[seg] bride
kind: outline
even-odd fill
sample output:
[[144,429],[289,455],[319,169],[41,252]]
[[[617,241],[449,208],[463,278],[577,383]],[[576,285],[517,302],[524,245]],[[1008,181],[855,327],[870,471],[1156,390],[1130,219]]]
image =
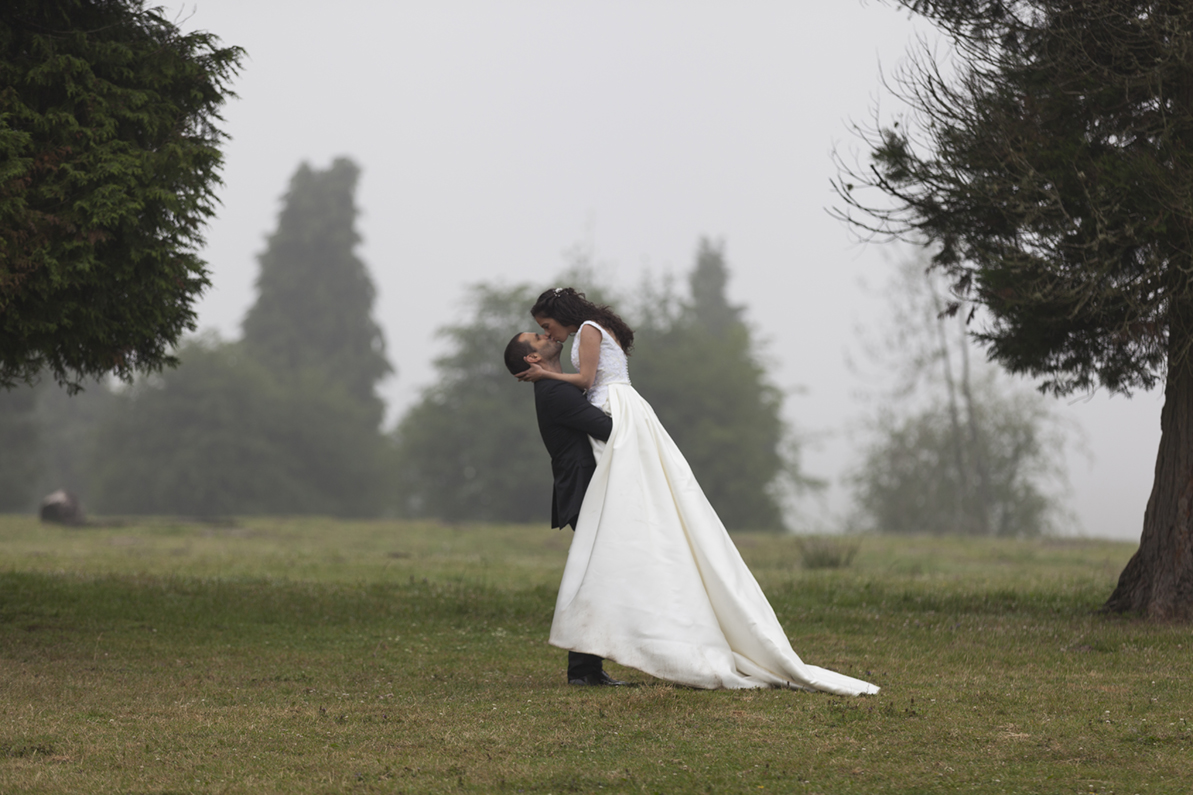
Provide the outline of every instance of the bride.
[[847,695],[879,692],[873,684],[803,662],[793,649],[774,612],[679,451],[647,403],[630,384],[627,356],[633,345],[633,331],[607,306],[594,305],[573,288],[557,288],[543,292],[530,312],[547,335],[560,343],[576,333],[571,359],[577,373],[555,373],[534,365],[519,376],[522,380],[559,379],[586,389],[589,401],[611,415],[614,427],[607,443],[593,442],[597,465],[583,503],[561,583],[550,636],[552,646],[598,655],[666,680],[701,688],[788,687]]

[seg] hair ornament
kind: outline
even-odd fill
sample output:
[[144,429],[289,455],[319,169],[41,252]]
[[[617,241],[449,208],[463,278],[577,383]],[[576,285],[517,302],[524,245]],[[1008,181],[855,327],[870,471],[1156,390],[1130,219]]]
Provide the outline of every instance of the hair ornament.
[[557,296],[561,294],[563,290],[563,288],[559,287],[557,287],[553,289],[554,294]]

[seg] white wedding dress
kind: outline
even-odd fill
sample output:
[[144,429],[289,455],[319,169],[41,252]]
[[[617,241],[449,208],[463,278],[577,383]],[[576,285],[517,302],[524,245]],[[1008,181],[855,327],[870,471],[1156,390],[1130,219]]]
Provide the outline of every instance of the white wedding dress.
[[[864,681],[804,663],[794,651],[771,606],[693,476],[688,465],[646,401],[630,385],[626,356],[612,337],[595,323],[587,322],[602,331],[599,364],[588,400],[611,414],[614,427],[607,443],[593,442],[598,465],[585,496],[560,587],[549,642],[560,648],[598,655],[665,680],[701,688],[789,687],[848,695],[878,692],[878,687]],[[573,346],[573,365],[578,370],[578,344]]]

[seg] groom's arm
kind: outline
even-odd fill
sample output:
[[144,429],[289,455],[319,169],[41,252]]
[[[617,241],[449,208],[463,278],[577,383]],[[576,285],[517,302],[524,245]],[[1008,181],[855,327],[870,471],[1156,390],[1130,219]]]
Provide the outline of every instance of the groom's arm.
[[600,409],[588,402],[583,393],[578,388],[562,382],[554,382],[559,385],[551,389],[548,405],[552,420],[561,425],[579,430],[601,441],[607,441],[612,429],[612,418]]

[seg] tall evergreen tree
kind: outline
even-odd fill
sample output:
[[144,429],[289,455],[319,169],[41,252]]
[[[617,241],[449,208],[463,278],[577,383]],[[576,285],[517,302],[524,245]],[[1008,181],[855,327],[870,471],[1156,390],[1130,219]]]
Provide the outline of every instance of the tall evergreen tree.
[[223,135],[215,124],[243,52],[237,48],[222,48],[210,33],[184,34],[157,9],[146,10],[143,0],[6,0],[0,4],[0,389],[34,380],[43,370],[72,385],[84,377],[114,373],[126,379],[175,363],[170,350],[195,321],[193,303],[208,284],[206,265],[198,256],[202,227],[214,210]]
[[[1013,371],[1042,377],[1045,388],[1059,394],[1098,387],[1124,393],[1165,380],[1165,400],[1153,490],[1145,510],[1140,548],[1127,565],[1104,608],[1114,611],[1140,611],[1159,619],[1193,619],[1193,413],[1193,157],[1193,4],[1171,0],[906,0],[900,3],[936,22],[953,43],[950,69],[941,69],[928,52],[912,63],[900,81],[913,114],[872,134],[872,164],[844,171],[838,184],[848,214],[862,228],[940,245],[933,262],[951,276],[958,293],[986,305],[992,319],[979,335],[991,355]],[[866,187],[877,189],[879,199],[864,198]]]
[[353,252],[360,239],[355,227],[357,212],[354,196],[360,169],[351,161],[341,157],[323,172],[302,164],[292,179],[279,219],[277,231],[270,237],[266,251],[259,256],[258,298],[243,322],[245,350],[275,374],[316,373],[336,384],[363,405],[370,406],[378,424],[384,411],[374,387],[393,370],[386,357],[381,329],[371,316],[376,291],[364,263]]
[[729,275],[724,259],[724,245],[714,243],[707,238],[703,238],[699,241],[695,267],[689,277],[691,300],[689,311],[691,321],[715,336],[724,337],[729,335],[732,329],[745,327],[741,320],[742,309],[729,304],[726,292]]
[[245,338],[238,344],[194,338],[179,352],[184,366],[157,379],[140,382],[120,397],[99,428],[92,503],[100,510],[130,513],[239,514],[269,512],[366,516],[380,514],[388,473],[388,445],[380,430],[384,406],[374,390],[378,380],[390,371],[378,325],[370,318],[375,291],[365,266],[353,251],[358,241],[354,195],[359,169],[342,158],[324,172],[302,165],[292,180],[276,233],[260,258],[259,297],[244,321]]
[[780,504],[775,489],[776,481],[795,473],[796,462],[784,459],[785,428],[781,417],[782,393],[768,382],[748,326],[740,319],[741,309],[729,304],[725,291],[729,276],[722,247],[703,239],[699,245],[695,266],[689,277],[690,301],[682,302],[678,314],[655,310],[658,305],[666,307],[670,301],[651,298],[649,306],[643,306],[630,373],[634,384],[651,405],[683,453],[714,508],[729,529],[779,530],[783,527]]

